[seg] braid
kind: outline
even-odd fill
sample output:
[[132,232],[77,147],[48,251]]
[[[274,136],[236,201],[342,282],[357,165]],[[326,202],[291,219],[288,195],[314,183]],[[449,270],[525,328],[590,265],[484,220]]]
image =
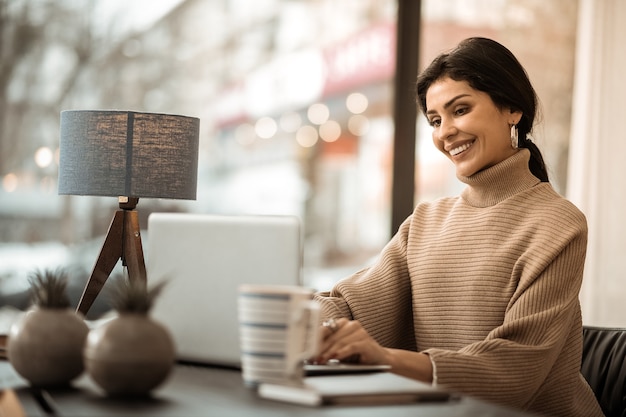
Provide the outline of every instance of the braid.
[[531,137],[526,136],[523,140],[520,141],[520,147],[529,149],[531,156],[529,162],[529,168],[532,173],[543,182],[549,182],[549,179],[547,169],[541,153],[537,146],[530,138]]

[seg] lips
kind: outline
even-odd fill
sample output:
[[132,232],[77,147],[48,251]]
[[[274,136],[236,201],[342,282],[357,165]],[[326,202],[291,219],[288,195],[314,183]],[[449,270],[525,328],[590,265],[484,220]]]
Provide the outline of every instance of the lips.
[[472,141],[459,146],[450,150],[449,153],[451,156],[455,156],[465,151],[471,147],[473,145],[474,141]]

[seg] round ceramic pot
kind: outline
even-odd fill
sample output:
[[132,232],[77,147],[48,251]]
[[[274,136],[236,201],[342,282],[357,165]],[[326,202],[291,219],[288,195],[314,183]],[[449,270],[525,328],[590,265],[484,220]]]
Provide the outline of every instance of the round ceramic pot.
[[32,385],[37,386],[45,386],[66,385],[83,373],[84,367],[82,354],[89,329],[80,315],[71,309],[34,308],[28,311],[10,327],[7,343],[7,356],[14,369]]
[[123,314],[90,331],[85,346],[84,355],[85,367],[88,374],[109,396],[129,396],[146,395],[166,380],[175,362],[175,352],[173,340],[165,327],[143,314]]

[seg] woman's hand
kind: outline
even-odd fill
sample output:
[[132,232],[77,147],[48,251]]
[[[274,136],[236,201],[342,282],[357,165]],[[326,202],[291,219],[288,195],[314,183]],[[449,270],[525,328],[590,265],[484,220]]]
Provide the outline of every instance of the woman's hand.
[[326,363],[331,359],[340,361],[379,365],[390,365],[392,372],[412,378],[432,383],[433,377],[433,366],[428,355],[418,352],[382,347],[371,337],[358,321],[342,318],[338,319],[325,321],[320,333],[321,339],[319,354],[315,361],[319,363]]
[[351,321],[342,317],[341,319],[326,321],[322,327],[321,332],[321,344],[317,362],[324,363],[331,359],[335,359],[350,362],[356,362],[366,364],[389,364],[389,354],[388,350],[379,345],[365,330],[358,321]]

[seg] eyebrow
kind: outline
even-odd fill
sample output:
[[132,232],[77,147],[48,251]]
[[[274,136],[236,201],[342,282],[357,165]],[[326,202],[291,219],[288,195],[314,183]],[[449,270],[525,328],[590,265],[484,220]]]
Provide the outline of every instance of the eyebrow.
[[[462,93],[454,97],[450,100],[444,104],[443,108],[445,109],[449,108],[452,104],[459,99],[470,95],[466,93]],[[436,114],[436,111],[432,110],[428,110],[426,114]]]

